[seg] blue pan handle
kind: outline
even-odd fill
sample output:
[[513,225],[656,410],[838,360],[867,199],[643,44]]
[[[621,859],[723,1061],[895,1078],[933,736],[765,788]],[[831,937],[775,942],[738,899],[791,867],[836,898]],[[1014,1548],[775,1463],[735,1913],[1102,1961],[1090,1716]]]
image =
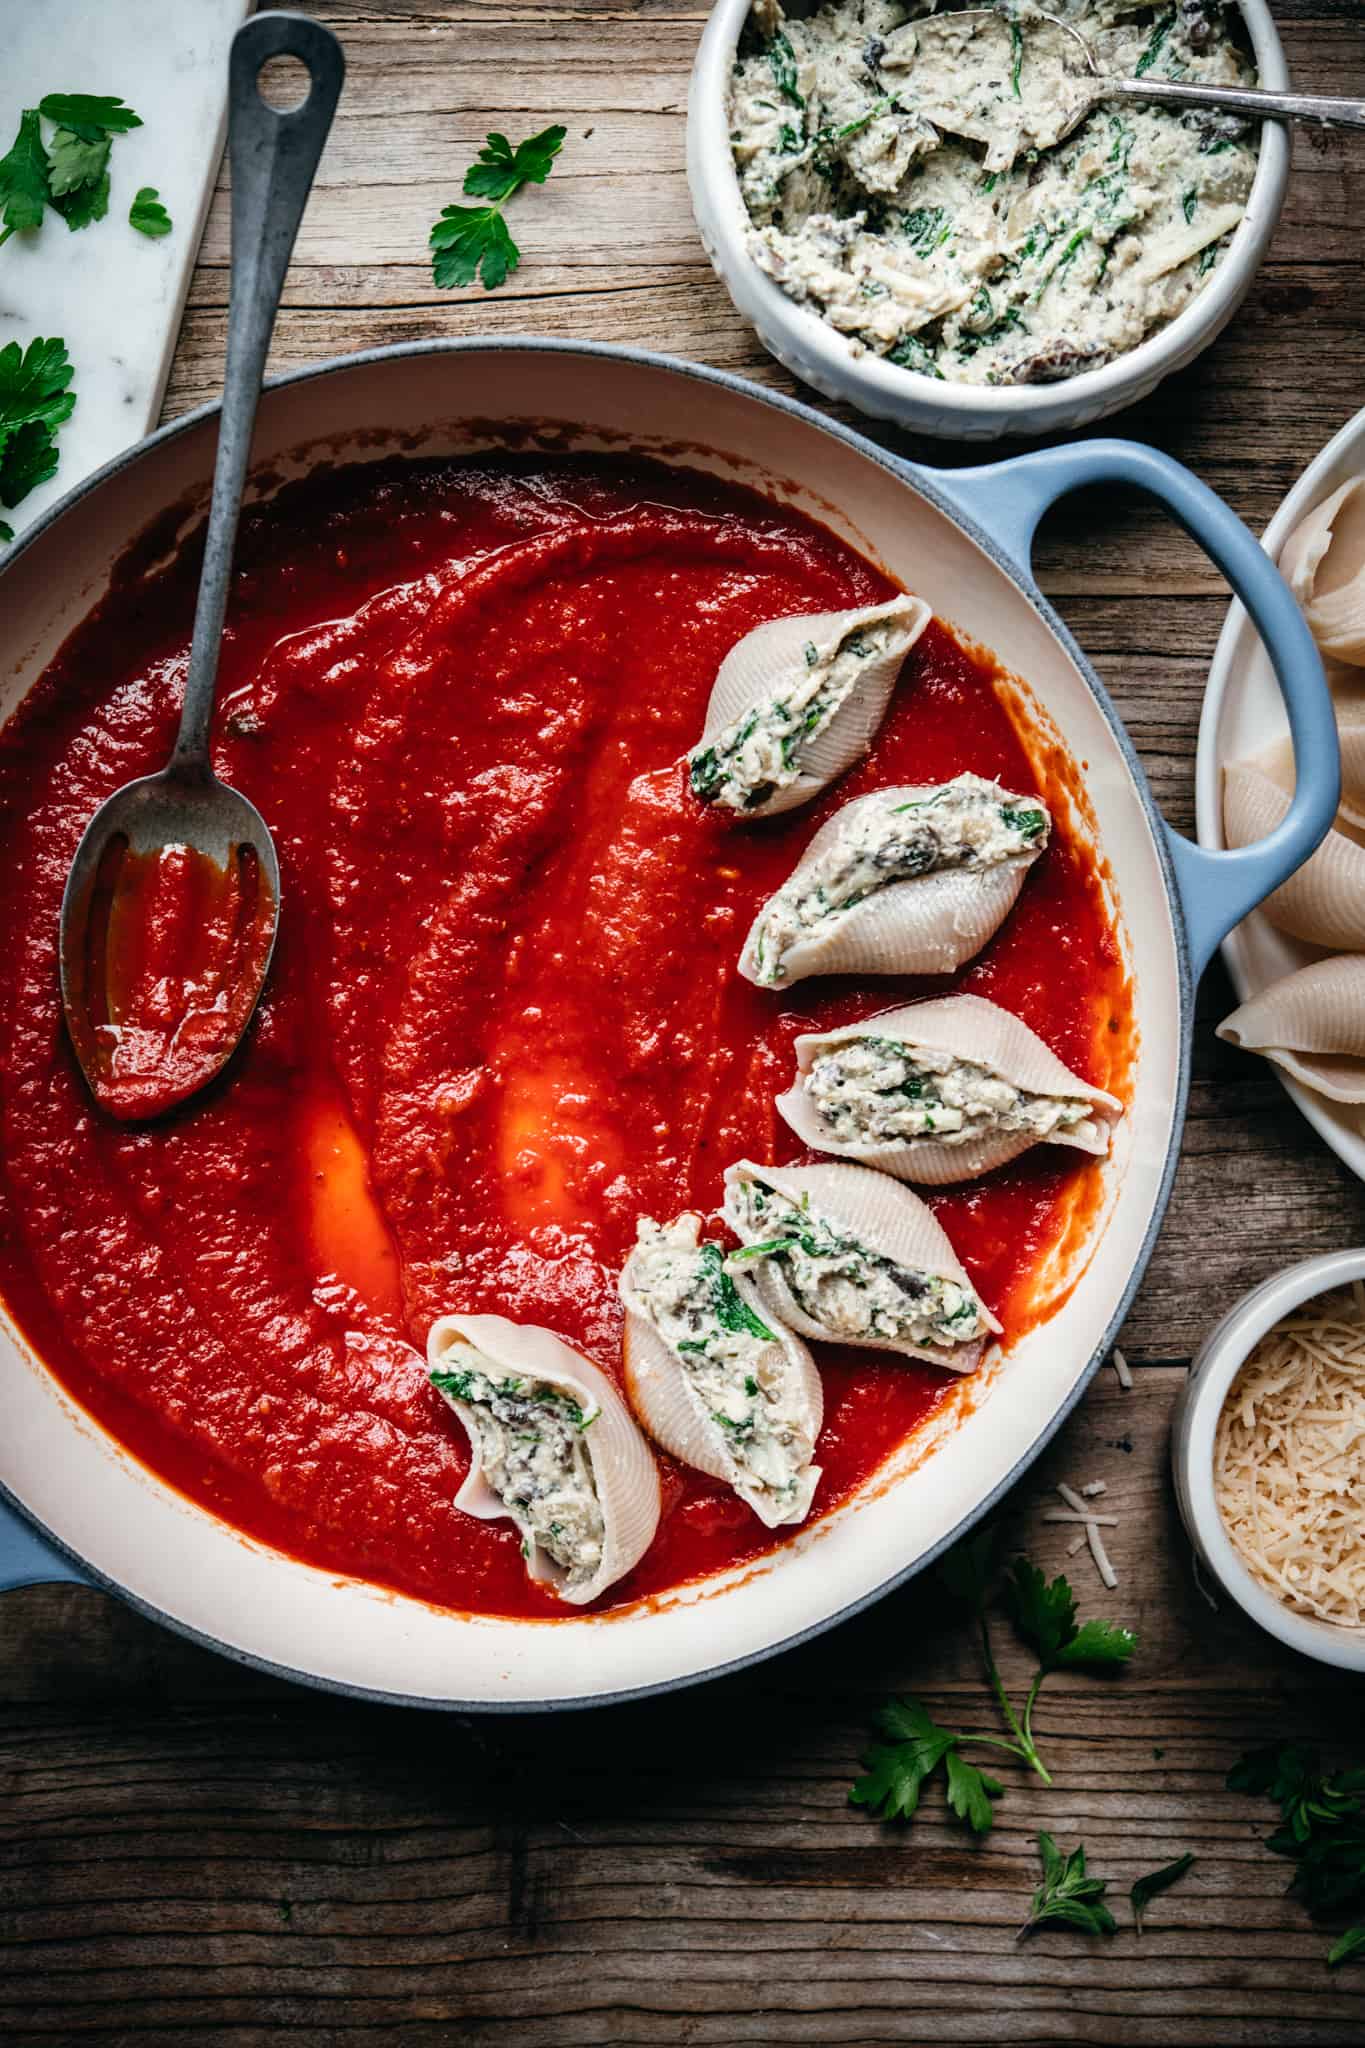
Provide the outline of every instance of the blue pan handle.
[[87,1585],[95,1583],[75,1562],[48,1542],[22,1514],[0,1495],[0,1592],[30,1585],[65,1582]]
[[1275,566],[1231,509],[1181,464],[1145,445],[1117,439],[1097,439],[957,471],[919,470],[933,488],[962,509],[1006,553],[1030,590],[1036,589],[1030,567],[1033,538],[1042,515],[1060,498],[1086,485],[1120,482],[1140,487],[1159,499],[1220,568],[1258,630],[1269,654],[1288,713],[1296,765],[1296,790],[1288,814],[1274,831],[1252,846],[1224,852],[1209,852],[1164,826],[1182,907],[1192,971],[1196,980],[1226,933],[1304,861],[1329,830],[1339,802],[1340,759],[1333,709],[1321,661],[1301,612]]

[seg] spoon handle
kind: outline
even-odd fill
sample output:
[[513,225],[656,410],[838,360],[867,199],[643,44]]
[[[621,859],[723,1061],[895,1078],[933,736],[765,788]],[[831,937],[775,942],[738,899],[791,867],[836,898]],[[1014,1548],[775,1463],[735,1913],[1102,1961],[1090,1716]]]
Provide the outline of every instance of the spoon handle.
[[[267,12],[249,19],[234,35],[229,62],[229,153],[231,168],[231,276],[224,390],[209,518],[181,721],[170,769],[190,778],[209,774],[209,735],[238,521],[263,373],[283,283],[302,214],[339,97],[346,65],[337,37],[317,22],[288,12]],[[306,100],[287,111],[276,110],[261,96],[257,76],[269,58],[293,55],[307,68],[311,82]]]
[[1308,120],[1333,125],[1365,129],[1365,102],[1358,100],[1205,85],[1185,85],[1161,79],[1103,80],[1102,98],[1176,106],[1195,106],[1218,109],[1259,119],[1269,117]]

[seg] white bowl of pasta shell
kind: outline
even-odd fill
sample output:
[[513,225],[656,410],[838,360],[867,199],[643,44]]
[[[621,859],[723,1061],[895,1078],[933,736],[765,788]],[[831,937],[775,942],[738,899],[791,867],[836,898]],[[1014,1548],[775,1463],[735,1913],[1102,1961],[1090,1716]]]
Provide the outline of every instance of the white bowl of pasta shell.
[[1172,1425],[1171,1460],[1178,1506],[1198,1561],[1217,1589],[1271,1635],[1303,1655],[1342,1669],[1365,1673],[1365,1526],[1358,1495],[1341,1491],[1342,1474],[1365,1460],[1365,1247],[1318,1256],[1282,1271],[1243,1297],[1211,1332],[1195,1358]]

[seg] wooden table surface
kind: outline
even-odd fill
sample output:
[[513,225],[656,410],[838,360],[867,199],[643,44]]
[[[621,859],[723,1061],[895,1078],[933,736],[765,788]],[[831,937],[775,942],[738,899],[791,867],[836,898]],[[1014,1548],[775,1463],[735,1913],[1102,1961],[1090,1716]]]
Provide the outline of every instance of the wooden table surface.
[[[986,1711],[971,1638],[916,1585],[836,1633],[741,1678],[655,1703],[561,1720],[483,1723],[356,1706],[265,1679],[194,1649],[93,1591],[36,1588],[0,1602],[0,2039],[16,2043],[356,2044],[827,2043],[1365,2043],[1365,1969],[1326,1970],[1324,1937],[1283,1894],[1287,1868],[1260,1848],[1270,1811],[1224,1790],[1224,1772],[1244,1748],[1289,1734],[1360,1752],[1362,1688],[1274,1650],[1231,1612],[1211,1612],[1194,1587],[1166,1473],[1167,1423],[1194,1345],[1233,1297],[1291,1259],[1365,1239],[1365,1193],[1293,1111],[1266,1069],[1213,1040],[1231,993],[1218,966],[1205,978],[1188,1133],[1169,1217],[1123,1340],[1137,1383],[1125,1394],[1107,1369],[1008,1506],[1008,1534],[1056,1570],[1069,1532],[1039,1519],[1057,1479],[1106,1481],[1120,1589],[1105,1596],[1085,1555],[1069,1565],[1086,1613],[1109,1614],[1141,1631],[1141,1652],[1120,1680],[1055,1679],[1038,1716],[1055,1788],[1011,1772],[993,1835],[974,1845],[930,1797],[912,1830],[880,1825],[845,1803],[871,1711],[890,1690],[913,1687],[949,1720]],[[795,389],[752,340],[709,271],[690,219],[683,166],[685,84],[703,13],[685,0],[593,7],[470,0],[341,0],[315,8],[346,40],[349,81],[287,287],[272,360],[280,369],[372,345],[437,335],[528,332],[650,345]],[[1116,425],[1183,458],[1260,530],[1304,464],[1365,398],[1365,142],[1301,130],[1288,203],[1268,261],[1233,329],[1190,370]],[[1109,683],[1171,819],[1189,825],[1197,712],[1226,592],[1193,546],[1141,505],[1116,495],[1054,514],[1042,538],[1041,579]],[[562,117],[570,136],[550,184],[513,202],[524,267],[499,295],[434,291],[425,234],[490,126],[521,136]],[[1108,1942],[1058,1929],[1017,1945],[1041,1826],[1086,1850],[1115,1893],[1188,1848],[1199,1860],[1138,1941],[1128,1924]],[[1365,17],[1352,0],[1281,0],[1276,9],[1297,86],[1365,95]],[[166,401],[168,417],[218,392],[225,328],[227,221],[218,195]],[[971,451],[899,439],[896,446],[950,464]],[[1007,1674],[1027,1677],[1025,1653],[1010,1647]]]

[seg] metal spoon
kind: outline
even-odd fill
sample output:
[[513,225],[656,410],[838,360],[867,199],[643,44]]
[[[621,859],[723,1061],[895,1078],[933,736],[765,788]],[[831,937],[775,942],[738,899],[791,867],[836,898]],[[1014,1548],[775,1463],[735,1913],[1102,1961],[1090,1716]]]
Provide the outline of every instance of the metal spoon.
[[[1032,146],[1049,147],[1066,137],[1099,106],[1112,101],[1140,102],[1181,107],[1200,107],[1248,117],[1316,120],[1325,124],[1365,128],[1365,101],[1203,84],[1187,84],[1159,78],[1116,78],[1102,73],[1085,38],[1071,26],[1044,12],[1018,23],[996,9],[970,9],[936,16],[930,21],[913,25],[911,31],[921,52],[927,39],[950,35],[966,24],[976,25],[976,31],[1010,38],[1010,56],[1002,48],[999,59],[1009,77],[1016,33],[1035,40],[1043,25],[1065,37],[1070,58],[1065,68],[1071,89],[1045,139],[1032,138]],[[926,107],[929,118],[957,133],[950,108]],[[977,135],[976,109],[970,110],[971,134]]]
[[[103,935],[93,925],[111,909],[100,878],[110,853],[154,857],[165,848],[184,847],[226,871],[234,863],[249,863],[256,888],[268,892],[269,931],[249,962],[255,984],[232,1009],[241,1025],[222,1050],[175,1099],[183,1099],[211,1080],[231,1056],[255,1007],[273,948],[280,896],[279,866],[271,835],[254,805],[214,776],[210,758],[210,730],[238,519],[267,352],[297,229],[340,93],[345,68],[342,47],[329,30],[297,14],[270,11],[247,21],[234,36],[229,61],[229,150],[231,165],[231,281],[224,389],[210,511],[180,726],[170,762],[161,772],[124,785],[99,808],[82,836],[65,885],[58,933],[62,996],[72,1042],[95,1097],[122,1115],[140,1114],[111,1104],[90,1006],[105,1003],[108,991],[93,984],[107,973]],[[308,69],[308,98],[286,112],[272,108],[261,96],[257,77],[267,60],[292,55]]]

